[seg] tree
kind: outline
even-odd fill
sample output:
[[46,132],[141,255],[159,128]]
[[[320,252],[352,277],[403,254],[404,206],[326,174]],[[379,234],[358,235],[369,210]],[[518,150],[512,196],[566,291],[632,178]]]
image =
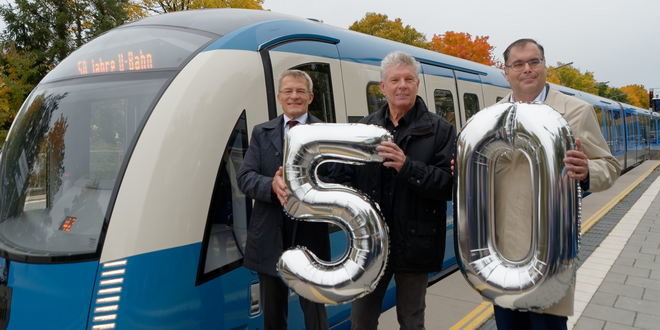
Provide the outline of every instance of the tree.
[[0,51],[0,147],[4,142],[5,136],[12,123],[17,111],[25,98],[39,81],[45,71],[38,62],[36,56],[30,52],[18,52],[13,43],[7,43]]
[[630,104],[646,109],[650,108],[649,107],[649,95],[647,89],[642,85],[630,84],[632,85],[628,85],[618,88],[624,93],[625,93]]
[[[89,36],[92,37],[97,36],[115,27],[123,24],[129,20],[128,14],[126,8],[129,0],[91,0],[92,5],[91,7],[90,20],[86,22],[90,26],[86,26],[89,30]],[[82,43],[76,45],[78,46],[82,45]]]
[[549,66],[547,70],[547,81],[589,93],[594,94],[617,101],[629,103],[628,99],[625,93],[620,89],[608,86],[606,82],[598,82],[596,81],[592,72],[587,71],[583,73],[578,69],[558,61],[556,66]]
[[124,7],[128,0],[16,0],[0,6],[0,14],[6,25],[5,31],[0,36],[0,139],[4,135],[24,99],[39,81],[56,65],[78,47],[98,35],[113,27],[124,23],[127,17]]
[[596,80],[595,80],[592,72],[587,71],[581,74],[580,70],[569,65],[565,65],[564,63],[558,62],[556,67],[549,66],[547,70],[547,81],[558,84],[593,94],[598,94],[598,88]]
[[606,86],[606,88],[602,91],[599,90],[599,94],[597,95],[617,101],[626,103],[630,103],[630,102],[625,92],[619,88],[614,87]]
[[12,42],[17,50],[21,52],[27,51],[32,52],[38,57],[39,62],[47,65],[47,70],[52,68],[76,48],[98,35],[113,27],[124,23],[127,17],[123,7],[128,0],[16,0],[13,5],[9,3],[0,6],[0,13],[7,26],[1,38],[4,43]]
[[422,48],[428,48],[428,43],[427,43],[424,35],[413,28],[409,25],[404,26],[400,18],[396,18],[395,20],[389,20],[387,15],[375,13],[367,13],[364,18],[353,23],[349,28],[351,30],[407,44]]
[[263,0],[130,0],[125,7],[126,11],[131,18],[144,17],[154,14],[161,14],[171,12],[195,9],[212,8],[234,8],[257,9],[263,10]]
[[429,44],[429,49],[441,53],[492,66],[497,63],[493,54],[494,47],[488,43],[489,36],[476,36],[472,40],[472,36],[468,33],[448,31],[442,35],[435,34]]

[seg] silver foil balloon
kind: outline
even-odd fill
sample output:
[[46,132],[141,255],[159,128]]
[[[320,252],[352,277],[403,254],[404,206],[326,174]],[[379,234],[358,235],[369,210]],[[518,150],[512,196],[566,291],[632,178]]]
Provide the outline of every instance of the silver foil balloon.
[[348,235],[348,250],[339,260],[328,262],[319,259],[305,247],[298,247],[284,251],[277,265],[278,272],[287,285],[300,295],[312,301],[327,304],[337,304],[350,302],[367,294],[374,290],[385,269],[389,248],[388,230],[376,205],[356,190],[343,185],[327,183],[320,180],[317,171],[318,166],[327,162],[335,162],[351,164],[362,164],[366,162],[383,162],[382,158],[377,155],[376,146],[383,141],[391,141],[392,137],[387,130],[377,126],[360,124],[314,124],[310,125],[299,125],[289,130],[285,141],[284,160],[284,179],[291,192],[285,206],[285,211],[298,221],[327,222],[338,226]]
[[[542,104],[507,103],[494,105],[478,112],[466,125],[459,135],[457,141],[456,168],[455,224],[458,264],[464,276],[476,291],[499,306],[519,310],[534,310],[546,308],[556,303],[565,296],[575,277],[579,239],[581,195],[577,181],[568,177],[563,161],[566,151],[576,147],[569,125],[561,115],[549,106]],[[512,150],[521,151],[529,161],[533,195],[532,226],[532,239],[530,250],[522,260],[510,261],[497,250],[494,227],[500,219],[495,219],[494,193],[495,171],[499,157]]]

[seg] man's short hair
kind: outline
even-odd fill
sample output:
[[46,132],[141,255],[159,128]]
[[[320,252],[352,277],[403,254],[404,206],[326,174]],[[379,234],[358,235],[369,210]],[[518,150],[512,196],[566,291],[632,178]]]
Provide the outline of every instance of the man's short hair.
[[505,64],[507,64],[509,57],[511,49],[515,47],[524,47],[526,44],[531,43],[535,44],[539,49],[541,54],[542,58],[545,59],[543,46],[536,42],[535,40],[527,38],[523,38],[515,41],[509,45],[503,53],[504,59]]
[[405,65],[414,67],[415,71],[415,76],[418,77],[421,67],[420,63],[416,60],[410,55],[406,53],[399,51],[395,51],[386,55],[381,62],[381,80],[384,81],[385,79],[385,73],[388,68],[392,66]]
[[278,86],[281,86],[282,82],[285,77],[292,77],[298,79],[302,79],[306,80],[308,87],[308,92],[313,92],[313,82],[309,74],[304,71],[295,69],[290,69],[285,71],[280,75],[278,83]]

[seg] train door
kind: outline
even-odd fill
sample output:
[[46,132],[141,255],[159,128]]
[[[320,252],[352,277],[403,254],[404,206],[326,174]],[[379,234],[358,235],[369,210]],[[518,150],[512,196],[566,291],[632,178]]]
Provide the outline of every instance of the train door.
[[627,109],[624,109],[625,122],[626,130],[626,166],[630,166],[637,163],[637,151],[638,145],[637,134],[637,127],[635,119],[635,114],[631,111]]
[[614,156],[615,156],[623,168],[627,168],[626,159],[626,154],[625,125],[622,108],[618,103],[612,109],[611,113],[613,125],[614,139],[614,145],[616,149]]
[[[346,108],[348,116],[348,122],[357,122],[364,117],[379,110],[387,101],[380,87],[381,79],[380,61],[373,59],[369,59],[371,63],[365,65],[366,60],[361,62],[343,60],[342,64],[346,101]],[[424,77],[420,71],[420,82],[417,93],[428,105]]]
[[[215,181],[201,251],[197,283],[201,291],[201,303],[216,309],[208,311],[209,315],[223,314],[220,323],[229,328],[256,328],[261,327],[258,280],[256,274],[242,266],[247,234],[247,226],[252,207],[251,201],[240,191],[237,180],[237,173],[242,165],[244,156],[249,144],[246,111],[243,111],[236,121],[225,146]],[[215,317],[205,317],[202,321],[202,328],[216,327],[218,323]]]
[[650,149],[650,139],[649,141],[650,133],[650,115],[643,113],[638,114],[640,129],[640,135],[641,161],[649,159]]
[[651,144],[651,153],[650,155],[651,159],[660,159],[660,114],[654,113],[652,115],[652,119],[653,125],[652,123]]
[[[456,87],[456,82],[453,70],[428,64],[422,64],[422,70],[425,84],[427,103],[429,110],[441,116],[451,124],[458,130],[459,124],[457,121],[456,110],[458,107],[458,101]],[[443,272],[451,265],[456,265],[456,259],[454,251],[453,218],[453,208],[451,201],[447,201],[447,224],[445,253],[443,263]]]
[[[335,39],[311,40],[295,40],[281,42],[274,46],[262,51],[262,58],[266,64],[264,66],[268,94],[269,116],[273,118],[282,113],[282,108],[276,101],[280,74],[289,69],[297,69],[307,72],[313,80],[314,98],[309,107],[310,113],[325,122],[331,123],[347,121],[341,63]],[[303,315],[299,305],[298,296],[291,291],[289,302],[289,316],[288,323],[290,329],[304,329]],[[337,227],[332,226],[331,231],[331,247],[333,260],[338,259],[345,251],[347,243],[345,234]],[[347,320],[349,305],[338,306],[328,307],[328,321],[331,326]]]
[[[313,80],[314,88],[314,99],[309,108],[311,113],[325,122],[347,122],[346,115],[341,67],[337,48],[333,40],[326,41],[293,41],[279,44],[279,45],[268,50],[269,61],[272,74],[271,81],[266,83],[272,83],[273,98],[269,94],[269,112],[273,118],[273,104],[277,110],[275,116],[282,113],[281,107],[276,101],[279,75],[287,69],[297,69],[307,72]],[[269,77],[268,68],[265,76]]]
[[456,127],[459,127],[457,122],[456,109],[458,109],[458,99],[456,89],[456,81],[454,76],[454,72],[450,69],[440,67],[426,64],[422,64],[422,70],[424,74],[424,78],[426,90],[426,96],[429,101],[428,106],[429,110],[434,112],[442,117]]
[[461,71],[455,71],[457,90],[458,101],[460,105],[461,113],[461,127],[477,112],[484,107],[483,95],[481,81],[479,75],[473,73],[469,73]]

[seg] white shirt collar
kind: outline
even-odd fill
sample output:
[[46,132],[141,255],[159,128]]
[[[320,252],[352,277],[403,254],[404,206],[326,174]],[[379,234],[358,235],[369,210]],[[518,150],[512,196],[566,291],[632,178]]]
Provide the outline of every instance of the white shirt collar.
[[[308,115],[308,113],[306,112],[295,120],[299,122],[300,124],[304,124],[307,123]],[[283,114],[283,123],[285,130],[288,130],[288,122],[292,120],[285,114]]]
[[[543,87],[543,88],[539,95],[534,99],[532,103],[544,103],[547,97],[547,85]],[[513,92],[510,97],[510,102],[514,103],[512,102],[514,102]]]

